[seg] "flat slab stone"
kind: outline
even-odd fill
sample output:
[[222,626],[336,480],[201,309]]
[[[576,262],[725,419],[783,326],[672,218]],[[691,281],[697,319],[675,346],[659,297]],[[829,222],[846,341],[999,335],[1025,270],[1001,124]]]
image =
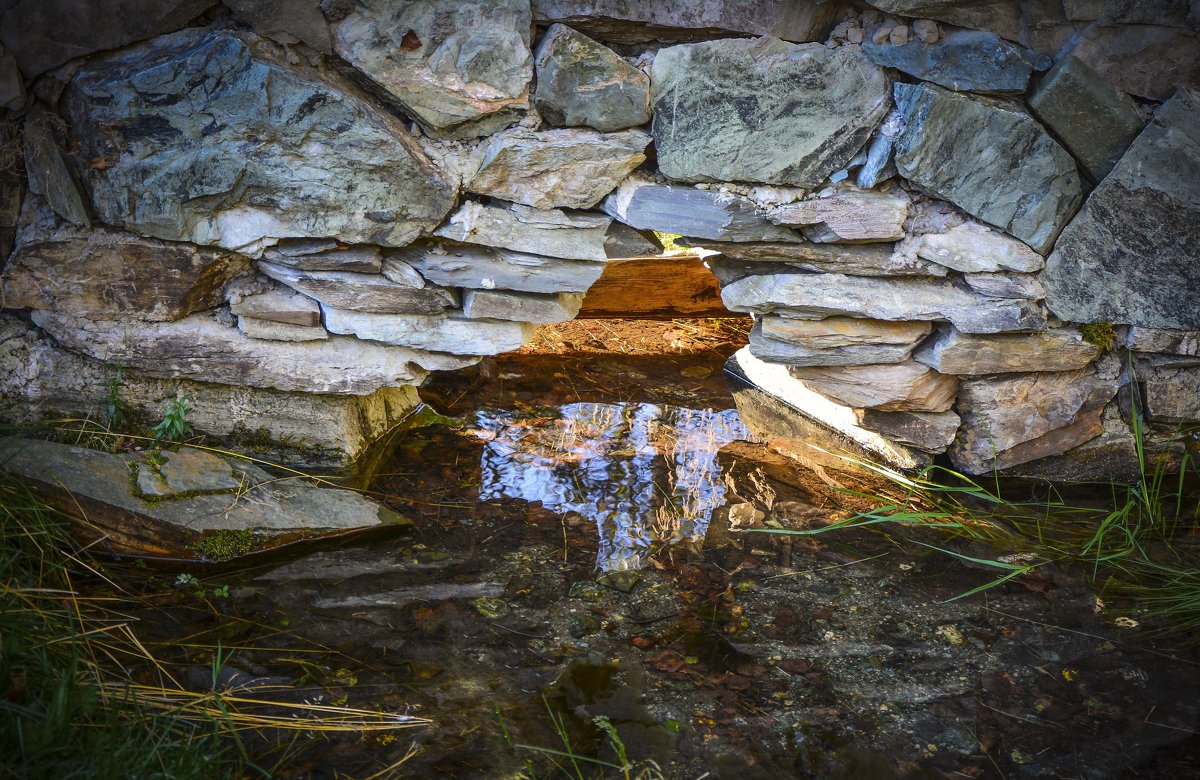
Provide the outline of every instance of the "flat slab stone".
[[532,21],[528,0],[501,0],[485,3],[444,0],[399,4],[383,0],[367,0],[351,4],[349,13],[332,27],[333,43],[336,53],[384,89],[403,109],[433,135],[448,138],[468,138],[489,135],[518,120],[528,106],[529,88],[533,73],[530,40]]
[[855,276],[920,276],[945,277],[949,273],[945,266],[920,259],[915,252],[898,251],[900,245],[853,245],[798,243],[742,243],[702,242],[703,247],[718,252],[730,260],[743,264],[766,263],[782,263],[800,270],[821,273],[837,273]]
[[84,173],[96,213],[103,222],[157,238],[220,246],[255,255],[281,238],[335,237],[346,243],[402,246],[434,228],[454,205],[455,189],[438,172],[398,118],[368,102],[350,82],[334,74],[287,63],[280,48],[249,34],[192,28],[93,60],[74,77],[63,99],[75,151],[76,168]]
[[953,411],[935,412],[894,412],[866,409],[858,411],[859,424],[866,429],[876,432],[895,442],[934,454],[944,452],[954,440],[960,423],[960,417]]
[[646,159],[644,152],[651,140],[649,135],[638,130],[604,133],[582,129],[557,129],[538,131],[516,128],[493,136],[484,144],[479,170],[465,187],[470,192],[542,209],[561,208],[587,209],[597,204]]
[[493,249],[459,244],[435,243],[404,248],[396,254],[432,283],[446,286],[479,289],[497,289],[539,293],[585,292],[601,277],[606,263],[545,257],[506,249]]
[[381,272],[382,254],[379,247],[365,245],[346,246],[331,240],[317,239],[313,240],[294,240],[282,242],[264,253],[263,258],[275,264],[308,271],[343,271],[369,273]]
[[907,125],[895,144],[895,164],[900,174],[929,194],[950,201],[980,219],[1002,229],[1045,254],[1059,233],[1081,202],[1080,177],[1073,158],[1030,117],[1013,104],[967,96],[927,84],[895,84],[895,101]]
[[752,201],[737,195],[688,187],[657,184],[637,177],[631,177],[603,202],[603,210],[622,223],[638,229],[651,230],[694,238],[736,242],[745,241],[800,241],[801,237],[792,230],[774,225],[760,213]]
[[152,321],[174,320],[221,304],[223,284],[250,269],[247,258],[225,250],[162,241],[99,227],[85,230],[57,218],[50,210],[36,205],[32,195],[26,199],[17,248],[4,267],[0,280],[5,308],[43,309],[96,319],[138,319]]
[[970,288],[980,294],[990,298],[1032,300],[1043,300],[1047,294],[1037,275],[1012,273],[965,273],[963,279]]
[[397,315],[375,314],[324,307],[325,326],[331,333],[356,336],[361,339],[437,352],[471,355],[493,355],[521,348],[533,338],[536,327],[528,323],[464,318],[460,316],[438,315]]
[[1081,167],[1094,182],[1099,182],[1110,172],[1125,151],[1146,125],[1134,101],[1076,57],[1069,55],[1061,60],[1038,84],[1027,102],[1041,121],[1055,134],[1078,161]]
[[965,273],[993,272],[999,271],[1034,272],[1042,269],[1045,264],[1044,258],[1025,244],[1002,233],[975,222],[965,222],[941,233],[928,233],[913,239],[914,250],[919,257]]
[[85,228],[91,228],[92,222],[86,196],[82,190],[74,172],[67,162],[60,148],[53,129],[59,120],[41,102],[35,102],[31,108],[23,128],[25,169],[29,190],[33,193],[43,196],[53,210],[64,219]]
[[288,289],[275,289],[258,294],[243,297],[230,305],[231,312],[237,316],[307,327],[320,325],[320,306],[315,300]]
[[238,316],[238,328],[240,332],[251,338],[295,342],[301,342],[327,339],[329,334],[321,325],[309,326],[274,321],[245,316]]
[[412,287],[381,275],[333,271],[304,271],[261,261],[256,265],[263,274],[323,304],[365,312],[405,314],[435,314],[458,305],[457,293],[453,290],[435,286]]
[[574,319],[582,306],[583,296],[579,294],[544,295],[494,290],[465,290],[463,311],[469,319],[493,319],[542,324],[568,321]]
[[746,181],[814,187],[850,161],[885,115],[889,106],[888,78],[855,47],[829,49],[820,44],[793,45],[770,37],[759,39],[726,39],[659,49],[651,71],[652,126],[659,168],[666,177],[683,181]]
[[935,337],[922,345],[913,355],[913,359],[944,373],[959,375],[978,375],[1029,372],[1075,371],[1087,367],[1101,352],[1100,348],[1083,340],[1078,330],[1066,328],[1043,332],[1026,334],[975,335],[962,333],[949,326],[942,326]]
[[956,409],[963,420],[958,435],[948,452],[956,468],[970,474],[979,474],[1016,465],[1066,451],[1100,435],[1103,430],[1101,418],[1104,407],[1116,393],[1116,382],[1101,380],[1087,369],[1078,371],[1024,374],[962,380]]
[[1172,365],[1171,361],[1166,361],[1143,357],[1135,361],[1135,372],[1140,383],[1141,397],[1145,413],[1152,422],[1170,425],[1185,423],[1200,422],[1200,365]]
[[1103,321],[1179,330],[1200,330],[1200,298],[1180,292],[1200,290],[1200,264],[1196,260],[1200,237],[1200,91],[1183,88],[1163,106],[1110,173],[1092,193],[1080,212],[1060,236],[1042,277],[1050,310],[1063,320],[1084,323]]
[[421,383],[430,370],[453,370],[475,363],[473,359],[376,344],[345,337],[333,337],[325,341],[288,342],[253,339],[204,315],[196,315],[171,323],[132,323],[90,321],[36,310],[31,314],[33,321],[65,347],[101,361],[122,365],[150,376],[259,387],[286,391],[362,395],[385,387]]
[[1186,331],[1150,328],[1143,326],[1131,326],[1126,330],[1124,343],[1131,350],[1150,353],[1162,353],[1193,356],[1200,356],[1200,331]]
[[932,82],[950,90],[1023,95],[1033,72],[1047,70],[1052,64],[1051,58],[1004,40],[994,33],[976,30],[953,30],[944,34],[934,43],[912,40],[900,45],[864,41],[863,50],[872,61],[881,66],[895,69],[924,81]]
[[209,452],[185,446],[177,451],[157,451],[153,462],[147,453],[132,462],[137,464],[137,486],[143,494],[162,497],[195,492],[225,492],[238,490],[245,484],[241,475],[235,475],[231,463]]
[[904,411],[945,412],[953,405],[959,382],[956,377],[938,373],[927,366],[910,360],[893,364],[837,367],[789,367],[789,373],[812,390],[856,409],[876,409],[882,411]]
[[645,124],[650,121],[649,101],[650,83],[648,75],[628,63],[610,49],[563,24],[553,24],[545,32],[535,54],[536,82],[534,105],[540,115],[551,125],[568,127],[588,126],[607,133]]
[[765,335],[762,324],[757,322],[749,335],[749,349],[756,358],[773,363],[792,366],[855,366],[897,363],[907,360],[914,348],[909,344],[865,343],[816,348]]
[[767,217],[776,224],[800,227],[807,240],[820,243],[892,242],[905,237],[904,224],[908,214],[909,199],[900,195],[843,189],[814,198],[780,206],[768,212]]
[[437,236],[459,242],[504,248],[527,253],[567,259],[604,261],[608,256],[605,245],[611,220],[604,216],[592,214],[569,214],[559,210],[541,210],[515,204],[508,207],[487,206],[469,200],[442,226],[435,232]]
[[763,335],[814,349],[826,349],[855,345],[882,344],[914,346],[931,332],[932,326],[927,322],[895,322],[845,317],[831,317],[819,320],[802,320],[770,314],[758,318]]
[[896,321],[925,321],[948,320],[960,330],[969,333],[995,333],[1009,331],[1031,331],[1045,329],[1045,316],[1034,302],[986,299],[951,281],[852,277],[841,274],[773,274],[746,277],[723,287],[722,298],[729,310],[767,314],[782,313],[789,316],[818,318],[840,315]]

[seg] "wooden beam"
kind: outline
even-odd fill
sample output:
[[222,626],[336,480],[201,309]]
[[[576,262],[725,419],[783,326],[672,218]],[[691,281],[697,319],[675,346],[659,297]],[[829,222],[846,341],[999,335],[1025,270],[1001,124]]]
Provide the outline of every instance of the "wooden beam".
[[669,319],[689,317],[730,317],[739,316],[727,310],[721,300],[719,282],[698,256],[680,255],[613,259],[609,261],[604,272],[585,297],[578,319]]

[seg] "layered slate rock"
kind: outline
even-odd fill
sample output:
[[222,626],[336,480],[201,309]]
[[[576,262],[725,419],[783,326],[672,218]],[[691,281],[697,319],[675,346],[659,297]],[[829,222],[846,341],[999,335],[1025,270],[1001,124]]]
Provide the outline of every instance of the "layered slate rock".
[[956,408],[962,419],[962,426],[949,454],[956,468],[969,474],[979,474],[1016,465],[1066,451],[1100,435],[1103,430],[1101,417],[1105,406],[1116,392],[1116,384],[1099,379],[1089,370],[1011,375],[962,381]]
[[774,274],[744,278],[723,287],[722,298],[729,310],[759,313],[782,312],[790,316],[820,318],[827,316],[844,315],[886,320],[921,321],[949,320],[959,330],[969,333],[991,333],[1038,330],[1045,328],[1045,316],[1033,302],[985,299],[952,281],[851,277],[841,274]]
[[781,206],[769,211],[767,217],[776,224],[799,226],[806,239],[817,243],[891,242],[904,238],[904,223],[908,214],[909,199],[902,195],[842,189],[813,198]]
[[1139,325],[1130,327],[1125,332],[1124,343],[1129,349],[1141,352],[1154,353],[1164,353],[1200,357],[1200,331],[1188,331],[1151,328]]
[[265,292],[246,296],[231,302],[230,308],[232,313],[237,316],[307,327],[320,325],[320,306],[315,300],[287,289],[273,289]]
[[362,99],[349,83],[331,74],[283,63],[274,47],[250,35],[190,29],[91,62],[75,77],[64,99],[96,212],[104,222],[157,238],[188,241],[254,253],[284,237],[335,237],[345,242],[401,246],[435,227],[450,209],[456,193],[444,182],[399,120]]
[[521,348],[534,336],[535,326],[525,322],[494,321],[464,318],[452,315],[381,315],[335,308],[327,306],[323,308],[325,326],[331,333],[356,336],[361,339],[431,351],[471,355],[492,355]]
[[857,245],[794,243],[734,243],[704,242],[703,246],[751,269],[747,275],[753,275],[753,264],[782,264],[806,271],[872,277],[895,276],[924,276],[943,277],[949,275],[946,266],[918,259],[915,252],[902,252],[892,245]]
[[36,310],[32,315],[33,321],[61,345],[101,361],[122,365],[151,377],[192,379],[203,382],[315,393],[363,395],[385,387],[421,383],[430,370],[454,370],[474,363],[473,359],[369,343],[354,338],[336,337],[324,341],[288,342],[253,339],[202,314],[169,323],[99,322]]
[[298,342],[320,340],[326,340],[330,335],[321,325],[311,326],[300,325],[239,315],[237,323],[238,330],[244,335],[251,338],[281,341]]
[[941,412],[949,410],[955,399],[959,383],[957,377],[941,374],[913,360],[889,365],[870,365],[829,368],[823,367],[788,367],[790,375],[815,391],[856,409],[874,409],[882,411]]
[[603,132],[610,132],[643,125],[650,121],[650,81],[647,75],[624,60],[610,49],[562,24],[553,24],[544,34],[535,55],[536,81],[534,104],[539,114],[551,125],[570,127],[587,126]]
[[982,295],[993,298],[1029,300],[1043,300],[1046,293],[1036,274],[1006,273],[969,273],[963,275],[963,279],[972,290]]
[[980,375],[1023,372],[1073,371],[1085,368],[1101,353],[1100,348],[1083,340],[1077,330],[1064,329],[1028,334],[973,335],[960,332],[951,327],[942,327],[935,338],[924,344],[913,355],[913,359],[941,372],[958,375]]
[[927,84],[895,84],[896,103],[907,124],[896,143],[895,162],[900,174],[929,194],[950,201],[980,219],[1001,228],[1043,254],[1050,249],[1059,232],[1075,212],[1081,200],[1080,177],[1073,158],[1028,115],[1014,105],[979,97],[970,97]]
[[534,323],[541,324],[562,322],[574,319],[582,306],[583,295],[564,293],[550,295],[494,290],[468,290],[464,292],[463,311],[468,318],[506,320],[524,323]]
[[444,243],[433,243],[408,247],[396,254],[433,284],[478,289],[499,289],[539,293],[584,293],[599,279],[605,268],[604,263],[546,257],[500,248],[495,249]]
[[1200,91],[1183,88],[1157,111],[1156,115],[1113,170],[1095,190],[1062,235],[1048,261],[1042,280],[1047,290],[1047,305],[1059,318],[1074,322],[1133,323],[1148,327],[1185,330],[1200,329],[1200,297],[1184,292],[1200,290],[1200,264],[1197,260],[1197,248],[1200,244]]
[[1139,383],[1140,397],[1144,412],[1152,422],[1171,425],[1200,419],[1200,360],[1194,359],[1184,361],[1162,357],[1141,357],[1135,363],[1135,370]]
[[303,271],[260,261],[257,266],[263,274],[297,291],[326,305],[373,313],[436,314],[457,306],[459,302],[454,290],[423,284],[418,276],[416,283],[400,283],[381,274],[361,274],[337,271]]
[[533,70],[529,46],[532,23],[529,0],[425,0],[421,2],[395,3],[388,0],[365,0],[352,4],[350,12],[333,27],[334,51],[392,96],[403,109],[433,135],[450,138],[468,138],[489,135],[517,121],[527,107]]
[[488,206],[468,200],[435,232],[437,236],[458,242],[511,249],[520,252],[567,259],[603,261],[608,257],[605,245],[611,220],[601,215],[580,213],[570,214],[556,209],[542,210],[514,204],[508,207]]
[[1045,264],[1044,258],[1023,243],[978,223],[967,222],[940,233],[929,233],[913,239],[912,248],[918,256],[961,272],[972,273],[1006,271],[1031,272],[1041,270]]
[[275,264],[307,271],[340,271],[378,273],[382,270],[382,252],[378,246],[347,246],[330,239],[284,240],[265,252],[263,258]]
[[741,181],[816,186],[830,174],[847,164],[864,143],[890,107],[886,75],[855,47],[828,49],[818,44],[792,45],[770,37],[757,40],[729,39],[665,48],[657,53],[651,75],[654,137],[660,171],[670,178],[688,182]]
[[815,349],[826,349],[856,345],[885,344],[913,346],[930,333],[932,326],[927,322],[894,322],[846,317],[831,317],[819,320],[804,320],[775,315],[764,315],[759,321],[764,335]]
[[872,409],[858,411],[859,424],[867,429],[881,434],[896,442],[934,454],[944,452],[954,440],[961,421],[954,411],[934,412],[891,412]]
[[774,225],[763,216],[749,199],[738,195],[688,187],[657,184],[638,177],[632,177],[604,201],[603,210],[619,221],[634,228],[668,233],[694,238],[721,241],[801,241],[801,237],[789,229]]
[[1145,122],[1132,99],[1111,84],[1075,56],[1066,56],[1039,83],[1028,102],[1035,114],[1064,144],[1092,180],[1098,183],[1110,172],[1125,151],[1145,126]]
[[101,228],[85,230],[57,219],[47,208],[38,209],[31,198],[26,203],[26,218],[19,237],[19,244],[0,277],[5,308],[45,309],[94,319],[173,320],[220,305],[223,300],[222,289],[227,281],[250,270],[248,259],[236,253],[181,243],[172,243]]
[[897,363],[907,360],[912,352],[913,344],[869,343],[853,343],[827,347],[814,347],[766,334],[762,323],[756,323],[749,336],[749,347],[752,354],[757,358],[777,364],[793,366],[855,366]]
[[955,30],[947,33],[934,43],[911,41],[898,45],[868,41],[863,43],[863,50],[873,62],[955,91],[1012,94],[1024,94],[1032,72],[1046,70],[1053,63],[1049,57],[1003,40],[994,33],[972,30]]
[[644,152],[651,140],[648,134],[635,130],[609,134],[577,129],[559,129],[538,132],[519,128],[494,135],[484,146],[478,171],[465,187],[470,192],[538,208],[589,208],[597,204],[646,159]]

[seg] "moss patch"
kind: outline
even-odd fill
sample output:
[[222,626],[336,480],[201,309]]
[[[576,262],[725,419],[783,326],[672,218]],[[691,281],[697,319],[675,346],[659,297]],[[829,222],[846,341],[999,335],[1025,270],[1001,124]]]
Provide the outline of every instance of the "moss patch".
[[1112,348],[1115,342],[1115,330],[1112,323],[1102,321],[1083,325],[1079,328],[1083,340],[1104,350],[1108,350]]
[[225,561],[239,556],[248,554],[256,549],[256,542],[254,532],[248,528],[241,530],[218,530],[206,532],[194,546],[195,551],[206,559],[212,561]]

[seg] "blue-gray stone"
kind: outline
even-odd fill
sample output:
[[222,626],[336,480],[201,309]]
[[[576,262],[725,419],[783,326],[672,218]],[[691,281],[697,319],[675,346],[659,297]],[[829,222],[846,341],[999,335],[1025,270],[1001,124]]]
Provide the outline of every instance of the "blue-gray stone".
[[1025,91],[1032,72],[1046,70],[1053,64],[1049,57],[1004,40],[993,33],[973,30],[954,30],[934,43],[914,41],[899,45],[864,42],[863,50],[872,61],[881,66],[895,69],[920,79],[938,84],[951,90],[1011,94],[1019,94]]

